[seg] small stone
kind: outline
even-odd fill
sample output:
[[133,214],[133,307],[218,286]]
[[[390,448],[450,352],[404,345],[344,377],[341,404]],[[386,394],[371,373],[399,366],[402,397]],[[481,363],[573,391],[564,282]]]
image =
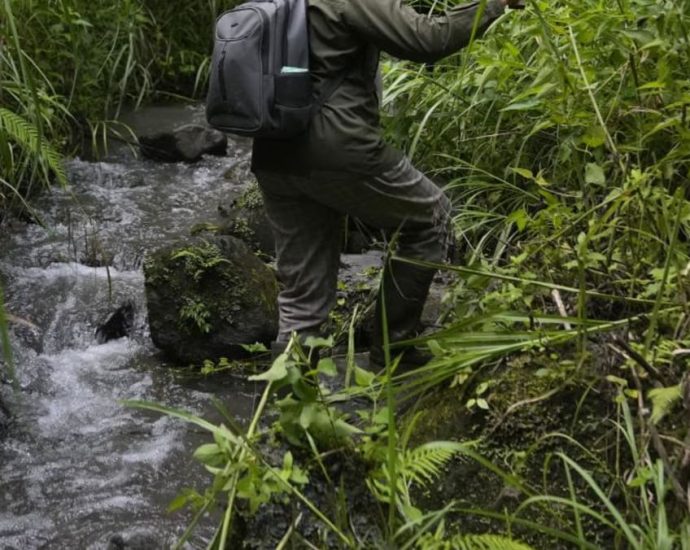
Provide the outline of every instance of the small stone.
[[99,343],[103,343],[124,337],[129,336],[133,325],[135,307],[132,302],[126,302],[115,311],[96,331],[96,336]]

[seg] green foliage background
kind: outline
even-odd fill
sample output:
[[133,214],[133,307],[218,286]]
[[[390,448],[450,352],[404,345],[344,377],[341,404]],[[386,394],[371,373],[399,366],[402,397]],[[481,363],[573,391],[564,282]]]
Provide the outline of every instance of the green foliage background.
[[124,106],[137,106],[153,97],[198,97],[204,92],[205,70],[211,45],[213,22],[219,13],[237,2],[232,0],[197,0],[186,2],[128,0],[106,3],[81,0],[21,1],[3,0],[0,4],[0,107],[0,206],[0,211],[5,206],[19,206],[38,189],[55,182],[66,184],[64,176],[55,160],[57,152],[69,152],[90,138],[94,147],[102,146],[108,135],[122,131],[114,121]]
[[[507,255],[515,262],[542,266],[539,275],[586,281],[608,292],[650,297],[659,289],[660,268],[671,253],[671,278],[688,263],[687,246],[668,248],[674,237],[684,241],[690,230],[689,190],[690,132],[688,119],[690,50],[690,3],[682,0],[616,0],[552,1],[534,0],[523,13],[506,15],[483,39],[431,68],[394,61],[386,65],[386,103],[388,136],[411,153],[415,161],[451,185],[457,205],[457,227],[469,261],[487,260],[494,267]],[[680,222],[674,236],[674,217],[677,213]],[[557,266],[557,274],[545,271]]]

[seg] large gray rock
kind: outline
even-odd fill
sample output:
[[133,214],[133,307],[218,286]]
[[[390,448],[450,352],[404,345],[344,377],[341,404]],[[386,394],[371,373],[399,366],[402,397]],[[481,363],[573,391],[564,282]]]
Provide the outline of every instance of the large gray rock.
[[217,237],[210,239],[195,239],[159,251],[149,256],[144,264],[146,295],[150,328],[153,342],[177,361],[197,364],[205,359],[242,356],[241,344],[269,343],[277,334],[277,298],[278,286],[273,272],[256,257],[242,241],[232,237]]
[[204,154],[208,154],[220,156],[226,154],[227,146],[227,137],[221,132],[199,124],[189,124],[177,128],[171,131],[163,131],[139,136],[140,149],[144,157],[165,162],[196,162],[201,159]]

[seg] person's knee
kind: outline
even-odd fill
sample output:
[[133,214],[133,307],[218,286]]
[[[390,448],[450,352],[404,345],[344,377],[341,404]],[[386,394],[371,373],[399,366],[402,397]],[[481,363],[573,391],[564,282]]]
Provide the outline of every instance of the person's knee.
[[433,215],[428,223],[411,225],[401,231],[398,244],[398,252],[400,256],[436,263],[440,263],[447,260],[453,239],[451,204],[446,195],[441,195],[434,208]]
[[452,218],[452,206],[450,201],[447,196],[443,194],[436,207],[434,219],[434,225],[439,244],[439,257],[437,261],[443,261],[447,259],[449,251],[451,248],[454,237]]

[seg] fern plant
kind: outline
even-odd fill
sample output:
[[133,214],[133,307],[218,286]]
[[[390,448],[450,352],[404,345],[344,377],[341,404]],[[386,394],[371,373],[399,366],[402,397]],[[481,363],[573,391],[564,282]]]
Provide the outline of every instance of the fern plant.
[[0,197],[7,194],[18,196],[22,202],[25,194],[20,188],[24,184],[31,185],[35,179],[47,183],[53,180],[62,186],[66,186],[68,182],[64,168],[62,155],[48,143],[35,126],[19,115],[6,108],[0,108],[0,178],[7,193],[0,192]]
[[658,424],[682,398],[682,383],[674,386],[662,388],[657,388],[650,390],[648,395],[653,407],[652,411],[651,420],[654,424]]
[[[427,486],[437,478],[447,464],[455,455],[462,454],[469,450],[473,444],[447,441],[435,441],[418,446],[413,449],[406,449],[399,454],[398,458],[396,476],[396,502],[401,513],[408,520],[414,520],[420,518],[422,514],[413,504],[410,492],[413,486],[422,488]],[[380,466],[372,472],[367,480],[368,486],[372,493],[379,501],[388,503],[392,502],[391,493],[393,484],[386,461],[382,462]]]
[[185,272],[196,282],[200,281],[201,277],[210,270],[219,265],[224,264],[230,264],[228,260],[222,257],[220,249],[212,243],[204,242],[203,244],[183,249],[176,252],[170,257],[174,260],[183,259]]
[[40,160],[47,166],[61,185],[67,185],[67,177],[64,168],[62,155],[51,146],[45,139],[41,139],[40,135],[36,127],[20,116],[13,112],[4,108],[0,108],[0,131],[4,132],[9,141],[13,141],[20,145],[25,152]]
[[417,548],[425,550],[531,550],[532,547],[520,542],[504,536],[490,534],[472,535],[457,535],[450,538],[444,538],[442,534],[437,533],[434,535],[427,535],[423,537],[418,541]]

